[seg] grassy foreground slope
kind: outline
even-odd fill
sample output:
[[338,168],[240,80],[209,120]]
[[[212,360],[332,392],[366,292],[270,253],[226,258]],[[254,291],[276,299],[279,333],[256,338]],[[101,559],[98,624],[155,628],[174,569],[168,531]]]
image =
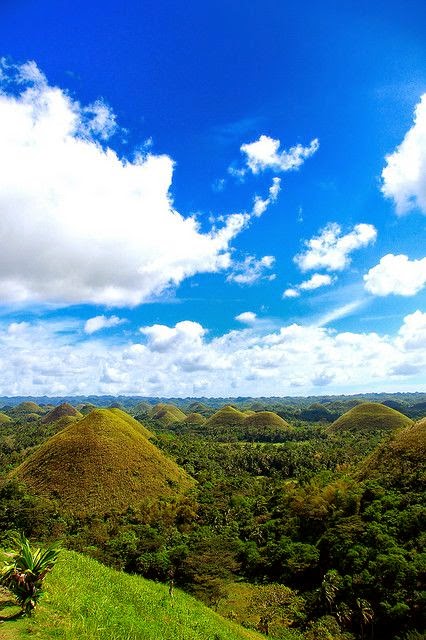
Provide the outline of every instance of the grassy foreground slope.
[[[259,640],[263,637],[223,618],[192,597],[176,589],[172,599],[169,594],[167,586],[113,570],[104,566],[92,559],[73,552],[63,551],[54,570],[46,580],[46,593],[33,621],[20,621],[19,634],[11,637],[22,639],[29,635],[34,638],[64,640],[248,640]],[[6,622],[0,628],[6,632],[16,623]]]

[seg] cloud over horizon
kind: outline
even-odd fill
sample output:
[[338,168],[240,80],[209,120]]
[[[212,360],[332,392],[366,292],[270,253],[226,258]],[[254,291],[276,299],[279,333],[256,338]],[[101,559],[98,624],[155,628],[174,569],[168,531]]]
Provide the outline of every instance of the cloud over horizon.
[[103,342],[91,336],[81,342],[78,323],[43,321],[2,323],[0,327],[0,364],[3,372],[0,395],[74,395],[91,393],[184,396],[200,395],[229,396],[234,388],[238,395],[276,395],[309,394],[320,388],[327,388],[328,393],[344,392],[350,389],[378,391],[400,388],[407,382],[420,389],[426,370],[426,314],[418,310],[407,315],[394,335],[380,335],[375,332],[340,332],[318,325],[306,326],[294,323],[269,331],[260,323],[257,329],[257,316],[252,312],[244,312],[235,319],[247,326],[213,337],[199,322],[181,321],[172,326],[157,324],[141,327],[139,337]]

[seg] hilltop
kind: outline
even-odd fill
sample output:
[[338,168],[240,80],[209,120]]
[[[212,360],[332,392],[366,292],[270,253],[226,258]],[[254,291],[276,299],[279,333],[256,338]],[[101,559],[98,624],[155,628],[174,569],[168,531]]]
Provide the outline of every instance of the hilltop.
[[398,429],[404,428],[412,424],[412,420],[398,411],[382,404],[373,402],[366,402],[353,407],[330,425],[329,432],[352,433],[361,433],[371,435],[385,431],[390,433]]
[[41,422],[44,424],[50,424],[57,421],[61,418],[66,417],[81,418],[82,414],[78,411],[71,405],[68,403],[62,403],[50,411],[42,417]]
[[142,425],[119,409],[97,409],[82,419],[66,427],[43,443],[31,456],[12,472],[11,476],[23,481],[33,493],[58,500],[64,512],[81,515],[105,514],[115,510],[121,512],[132,506],[136,508],[145,500],[156,500],[184,493],[193,483],[191,478],[147,439],[150,434]]
[[159,403],[152,408],[150,413],[150,417],[160,422],[165,426],[167,426],[175,422],[179,422],[186,419],[186,414],[173,404]]
[[213,415],[208,418],[206,422],[206,426],[213,427],[227,427],[231,426],[240,425],[245,421],[246,415],[241,411],[229,405],[227,405],[216,411]]

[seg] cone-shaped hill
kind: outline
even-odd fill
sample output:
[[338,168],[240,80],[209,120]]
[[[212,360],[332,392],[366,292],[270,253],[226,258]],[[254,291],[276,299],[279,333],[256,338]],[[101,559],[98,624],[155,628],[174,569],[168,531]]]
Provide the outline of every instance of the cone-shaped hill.
[[123,512],[130,506],[137,508],[142,502],[182,494],[194,484],[192,478],[168,458],[145,437],[143,426],[119,410],[97,409],[82,419],[70,425],[47,440],[22,464],[10,474],[23,481],[31,492],[57,500],[63,512],[78,515],[102,515],[114,511]]
[[277,429],[286,430],[291,429],[290,425],[283,419],[274,412],[266,411],[261,411],[249,416],[245,418],[245,426],[250,428],[261,429]]
[[329,426],[329,432],[341,432],[360,433],[373,435],[382,432],[390,432],[412,425],[412,420],[406,416],[395,410],[382,404],[378,403],[367,402],[357,405],[345,413]]
[[177,407],[175,405],[163,403],[159,403],[154,406],[151,411],[150,417],[160,422],[166,426],[175,422],[179,422],[185,420],[186,416],[184,412],[183,412]]
[[44,410],[37,404],[31,401],[27,401],[19,404],[11,409],[10,414],[19,417],[25,417],[30,415],[33,416],[39,416],[44,413]]
[[82,414],[69,404],[65,402],[59,405],[50,411],[42,418],[41,422],[44,424],[50,424],[66,416],[80,418],[82,417]]
[[231,406],[228,405],[220,409],[207,419],[206,424],[210,427],[227,427],[231,426],[240,425],[244,422],[247,416],[242,412],[238,410]]
[[206,422],[206,418],[202,415],[201,414],[196,412],[191,412],[193,413],[190,413],[185,417],[184,422],[189,424],[198,425],[204,424]]
[[426,417],[415,424],[397,432],[387,441],[381,444],[362,464],[359,474],[359,479],[377,479],[386,485],[424,488],[426,480]]

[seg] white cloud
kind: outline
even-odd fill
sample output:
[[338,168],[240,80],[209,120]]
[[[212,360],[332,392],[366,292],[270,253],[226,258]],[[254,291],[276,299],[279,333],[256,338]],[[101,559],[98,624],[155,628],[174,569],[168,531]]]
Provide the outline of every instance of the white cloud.
[[283,298],[295,298],[300,296],[300,292],[295,288],[287,288],[283,293]]
[[365,289],[374,295],[385,296],[392,294],[406,296],[411,296],[417,294],[426,284],[426,258],[410,261],[406,255],[401,254],[399,255],[387,254],[380,260],[379,264],[372,268],[364,275]]
[[365,299],[361,298],[337,307],[329,311],[322,315],[316,323],[315,322],[316,326],[324,326],[330,323],[348,316],[352,314],[366,303]]
[[85,323],[84,328],[84,332],[88,334],[92,334],[100,330],[117,326],[126,321],[116,316],[112,316],[108,317],[104,315],[99,315],[88,319]]
[[340,271],[346,268],[350,264],[352,252],[358,249],[366,246],[374,242],[377,236],[377,232],[374,226],[370,224],[358,224],[348,233],[342,236],[342,228],[336,223],[331,223],[321,230],[319,235],[305,241],[306,250],[295,256],[294,261],[303,272],[315,269],[326,269],[330,271]]
[[114,113],[103,103],[97,102],[85,108],[60,89],[49,85],[34,62],[18,67],[3,64],[0,98],[0,241],[1,259],[0,284],[3,302],[50,302],[62,304],[92,303],[113,306],[133,306],[157,296],[169,287],[177,285],[185,278],[200,272],[217,272],[231,265],[229,243],[252,219],[249,213],[236,213],[225,218],[220,227],[203,234],[195,217],[183,217],[174,207],[169,190],[173,173],[173,161],[166,155],[141,154],[132,161],[120,157],[104,143],[116,126]]
[[99,393],[190,396],[199,393],[212,396],[241,395],[292,395],[296,386],[298,395],[312,393],[320,386],[326,387],[328,393],[367,391],[400,390],[402,385],[409,384],[411,390],[423,388],[426,369],[426,313],[417,311],[405,317],[399,329],[394,336],[355,332],[337,332],[331,328],[293,324],[265,332],[265,326],[255,323],[212,338],[205,327],[194,321],[179,322],[174,326],[154,325],[141,328],[140,339],[117,342],[117,337],[103,341],[98,335],[81,340],[80,322],[0,323],[0,365],[2,372],[0,395],[50,395]]
[[267,271],[271,269],[275,262],[274,256],[265,256],[260,259],[257,259],[252,256],[247,256],[243,262],[234,264],[233,270],[227,277],[227,282],[234,282],[241,285],[251,285],[262,279],[273,280],[276,278],[276,274],[268,274]]
[[280,183],[281,181],[279,177],[274,177],[272,183],[271,187],[269,189],[269,194],[267,198],[263,199],[259,196],[255,196],[252,212],[253,217],[260,217],[272,203],[276,202],[281,189]]
[[242,145],[241,150],[246,156],[246,162],[249,169],[255,174],[268,169],[278,172],[284,172],[297,169],[302,165],[304,161],[315,153],[319,147],[318,139],[313,139],[307,148],[299,144],[292,147],[288,150],[279,151],[281,141],[262,134],[257,141]]
[[315,273],[307,280],[293,287],[286,289],[283,293],[283,298],[295,298],[301,296],[300,291],[309,291],[317,289],[324,286],[329,286],[335,282],[336,278],[333,277],[327,274],[321,274]]
[[256,321],[257,317],[257,315],[253,312],[248,311],[246,312],[240,313],[239,315],[235,316],[235,320],[236,320],[244,324],[248,324],[248,325],[252,324]]
[[409,129],[400,145],[396,148],[394,152],[386,156],[386,165],[382,172],[382,192],[387,197],[393,199],[398,214],[404,214],[411,210],[418,209],[426,214],[426,94],[423,94],[415,109],[413,126]]
[[201,344],[201,340],[206,331],[199,323],[191,321],[183,321],[176,324],[173,328],[163,325],[157,324],[140,328],[140,332],[147,336],[149,348],[153,351],[163,352],[172,349],[177,349],[189,346],[193,347]]

